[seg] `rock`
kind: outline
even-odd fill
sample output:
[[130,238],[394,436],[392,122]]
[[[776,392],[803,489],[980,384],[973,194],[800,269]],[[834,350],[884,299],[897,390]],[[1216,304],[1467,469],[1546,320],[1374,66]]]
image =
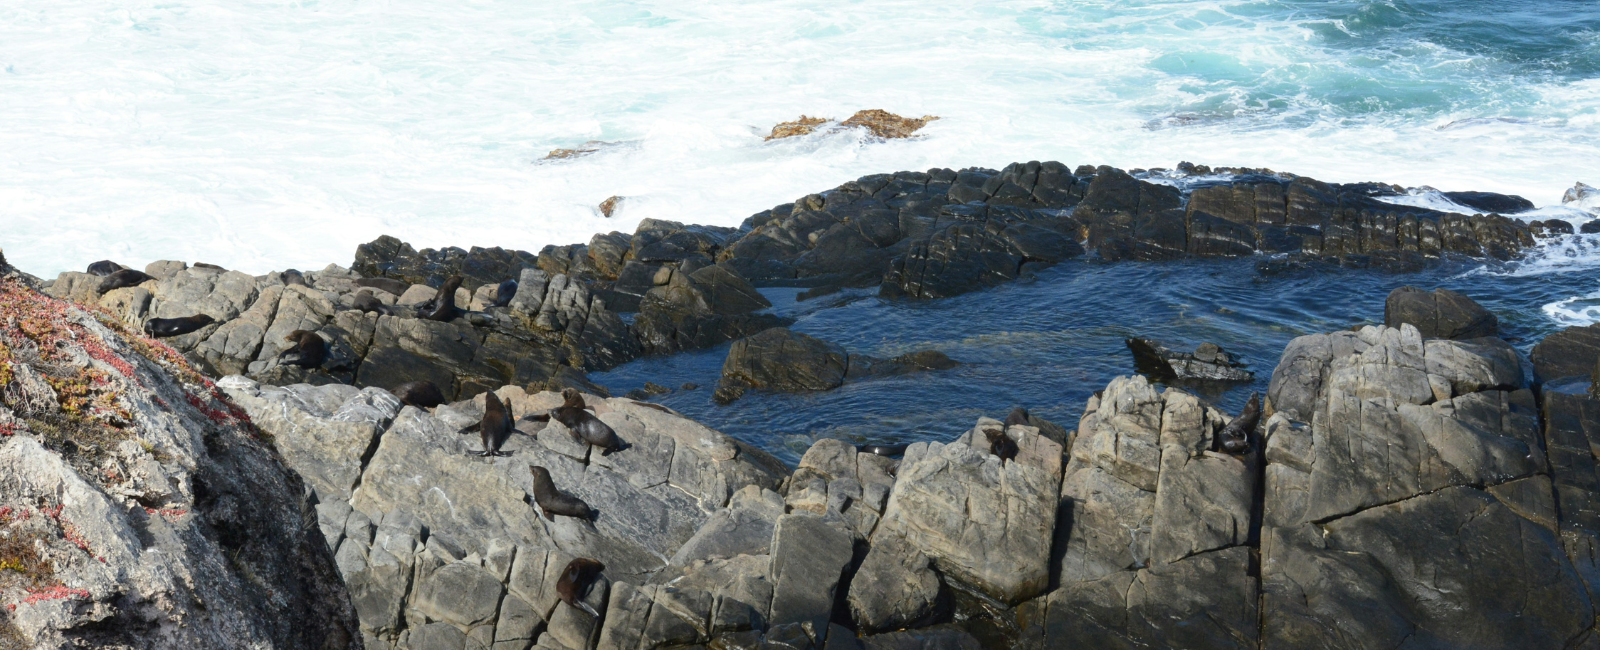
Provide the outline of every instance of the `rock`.
[[949,370],[961,365],[942,352],[935,350],[925,350],[902,355],[889,359],[879,359],[860,354],[850,355],[846,379],[893,376],[932,370]]
[[1498,335],[1498,320],[1495,315],[1463,295],[1447,289],[1438,289],[1430,292],[1407,286],[1393,290],[1387,298],[1385,308],[1385,326],[1398,329],[1402,323],[1408,323],[1416,327],[1423,337],[1464,340]]
[[623,197],[617,196],[611,196],[600,203],[597,209],[603,217],[610,218],[615,212],[623,201]]
[[536,255],[523,251],[510,251],[496,247],[487,249],[475,247],[469,250],[452,247],[439,250],[429,249],[417,251],[408,244],[387,234],[369,243],[358,246],[352,270],[366,278],[391,278],[414,284],[424,284],[434,287],[440,286],[451,275],[462,275],[464,279],[462,286],[470,293],[485,284],[496,285],[506,279],[519,277],[521,269],[538,267]]
[[1533,210],[1536,206],[1530,201],[1520,196],[1499,194],[1490,192],[1463,191],[1461,192],[1446,192],[1442,193],[1445,197],[1459,205],[1484,213],[1513,214]]
[[817,127],[832,121],[832,118],[808,117],[802,114],[797,120],[779,123],[772,128],[770,133],[763,139],[767,141],[809,134],[815,131]]
[[1014,427],[1005,432],[1020,447],[1016,458],[1004,464],[990,452],[981,430],[1000,427],[995,420],[979,419],[978,426],[949,445],[919,443],[908,449],[874,538],[896,533],[931,559],[944,575],[956,578],[1004,603],[1015,604],[1041,593],[1049,583],[1048,569],[1061,477],[1061,447],[1030,428]]
[[1142,338],[1130,338],[1125,342],[1133,354],[1136,367],[1142,372],[1160,381],[1187,380],[1243,382],[1252,381],[1255,377],[1234,356],[1214,344],[1204,343],[1197,347],[1194,353],[1184,353],[1172,351],[1156,341]]
[[872,546],[851,582],[848,596],[851,609],[856,621],[865,629],[880,631],[919,627],[936,618],[944,604],[940,602],[942,584],[928,557],[896,535],[886,534],[874,537]]
[[723,367],[718,396],[750,388],[781,392],[813,392],[833,389],[843,384],[848,366],[848,356],[840,346],[777,326],[733,343]]
[[936,627],[918,630],[907,630],[869,636],[861,640],[862,646],[867,650],[978,650],[983,647],[979,640],[967,632],[953,627]]
[[824,630],[833,611],[837,588],[845,568],[852,559],[852,546],[850,536],[818,516],[807,513],[784,515],[778,518],[772,544],[772,563],[768,574],[773,582],[773,594],[770,613],[770,625],[809,624],[816,630]]
[[708,347],[770,328],[785,326],[790,321],[775,315],[756,313],[772,305],[735,271],[725,265],[712,265],[687,274],[675,271],[668,284],[652,289],[642,298],[635,328],[646,352],[658,354]]
[[1593,369],[1600,358],[1600,323],[1586,326],[1570,327],[1550,335],[1535,345],[1530,354],[1536,383],[1544,383],[1568,377],[1592,374]]
[[936,116],[926,115],[920,118],[907,118],[877,109],[868,109],[859,111],[839,124],[843,127],[860,127],[866,129],[875,137],[885,139],[893,139],[909,137],[928,123],[940,119]]
[[[0,584],[0,643],[22,647],[63,647],[86,644],[136,648],[194,647],[361,648],[355,612],[331,550],[312,524],[317,516],[301,482],[241,412],[180,356],[158,353],[130,327],[36,292],[13,275],[0,279],[0,300],[11,318],[0,324],[0,372],[6,379],[0,400],[0,535],[0,561],[7,576]],[[38,377],[45,363],[51,380],[83,405],[71,409]]]

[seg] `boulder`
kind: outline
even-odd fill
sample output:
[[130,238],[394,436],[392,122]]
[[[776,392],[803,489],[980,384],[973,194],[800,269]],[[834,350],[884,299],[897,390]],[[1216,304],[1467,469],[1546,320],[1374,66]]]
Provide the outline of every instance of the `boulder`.
[[771,566],[768,573],[774,585],[770,613],[770,625],[804,624],[826,636],[827,624],[833,612],[837,588],[853,554],[850,536],[821,517],[807,512],[780,516],[773,537]]
[[840,346],[777,326],[733,343],[723,366],[718,396],[728,396],[729,392],[752,388],[780,392],[810,392],[830,390],[843,384],[848,367],[848,356]]
[[730,267],[725,265],[710,265],[689,273],[674,270],[668,283],[649,290],[641,301],[635,328],[645,352],[659,354],[708,347],[755,333],[765,329],[787,325],[789,319],[759,312],[772,304]]
[[936,618],[947,603],[941,603],[942,583],[929,558],[896,534],[877,535],[850,584],[848,597],[851,610],[857,623],[867,630],[882,631],[920,627]]
[[1462,340],[1498,336],[1498,320],[1495,315],[1463,295],[1447,289],[1439,289],[1429,292],[1409,286],[1393,290],[1387,298],[1385,308],[1385,326],[1398,329],[1405,322],[1416,327],[1423,337]]
[[1535,345],[1530,354],[1536,382],[1543,383],[1568,377],[1590,375],[1600,359],[1600,323],[1591,325],[1570,327],[1548,336]]
[[1159,381],[1188,380],[1242,382],[1252,381],[1255,377],[1236,357],[1213,343],[1201,343],[1193,353],[1176,352],[1151,339],[1129,338],[1125,342],[1133,354],[1136,367],[1143,373]]
[[313,525],[318,516],[302,482],[243,413],[185,360],[122,323],[36,292],[15,275],[0,277],[0,300],[11,317],[0,325],[0,538],[0,645],[19,647],[109,646],[131,648],[212,647],[303,648],[362,648],[349,593],[339,575],[334,552]]

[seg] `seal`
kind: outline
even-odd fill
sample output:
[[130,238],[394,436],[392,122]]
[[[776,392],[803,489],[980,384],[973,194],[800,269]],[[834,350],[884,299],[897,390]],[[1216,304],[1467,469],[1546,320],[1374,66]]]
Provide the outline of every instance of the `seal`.
[[431,301],[419,305],[419,314],[425,319],[442,322],[446,322],[452,320],[458,316],[460,311],[457,307],[455,301],[455,293],[464,280],[461,275],[453,275],[445,281]]
[[1004,427],[1009,428],[1012,426],[1032,426],[1030,423],[1030,415],[1026,408],[1016,406],[1004,420]]
[[289,269],[284,271],[280,274],[280,278],[285,286],[292,286],[296,285],[303,286],[307,286],[304,276],[300,271],[293,269]]
[[186,317],[166,319],[158,318],[153,318],[145,322],[143,328],[146,334],[153,338],[166,338],[191,333],[215,322],[213,318],[204,314],[199,314]]
[[563,571],[556,585],[557,594],[561,601],[574,608],[583,610],[593,616],[599,617],[597,612],[583,600],[589,593],[595,580],[605,568],[601,562],[587,558],[578,558],[571,561]]
[[1253,392],[1240,415],[1228,423],[1217,437],[1217,441],[1222,451],[1234,455],[1241,455],[1250,452],[1249,436],[1255,429],[1261,417],[1261,407],[1259,393]]
[[109,260],[103,260],[89,264],[86,271],[89,274],[102,277],[107,276],[115,272],[127,268]]
[[600,420],[588,410],[581,396],[575,388],[567,388],[562,391],[564,404],[543,414],[526,416],[525,420],[544,421],[554,419],[566,426],[575,440],[602,448],[602,456],[627,448],[611,427]]
[[281,365],[291,365],[311,369],[317,368],[325,361],[327,351],[326,342],[314,332],[306,330],[295,330],[285,337],[286,341],[296,344],[280,353],[278,357]]
[[370,290],[363,289],[354,295],[352,302],[352,309],[367,313],[377,313],[381,315],[388,315],[392,314],[391,308],[383,303],[370,292]]
[[492,457],[509,455],[500,451],[514,425],[514,421],[509,406],[503,403],[493,391],[485,393],[485,410],[478,427],[484,449],[478,456]]
[[589,505],[580,499],[560,491],[556,488],[548,470],[540,466],[530,466],[533,478],[534,500],[547,520],[555,521],[555,514],[587,520],[595,518],[596,513]]
[[858,452],[873,454],[886,457],[890,457],[903,456],[910,444],[905,443],[890,445],[861,445],[857,446]]
[[105,277],[98,287],[99,293],[103,294],[119,288],[132,287],[154,279],[152,276],[139,271],[124,268],[116,271]]
[[507,307],[515,295],[518,289],[518,284],[516,280],[508,279],[499,284],[496,290],[495,297],[490,306],[495,307]]
[[424,409],[436,407],[443,404],[445,400],[440,389],[430,381],[421,380],[405,383],[395,388],[392,392],[400,400],[402,404]]
[[410,285],[403,281],[390,278],[383,278],[362,278],[354,280],[353,284],[356,286],[377,289],[390,293],[398,297],[403,294],[409,289]]
[[986,429],[982,430],[990,444],[990,451],[1004,462],[1010,460],[1014,460],[1019,450],[1017,444],[1000,429]]
[[193,266],[194,268],[215,270],[216,271],[226,271],[226,269],[218,265],[200,262],[196,262]]

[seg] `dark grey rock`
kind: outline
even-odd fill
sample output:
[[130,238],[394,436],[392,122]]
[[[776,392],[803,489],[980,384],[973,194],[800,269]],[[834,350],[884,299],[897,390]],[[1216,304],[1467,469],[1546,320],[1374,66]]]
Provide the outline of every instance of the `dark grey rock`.
[[1393,290],[1387,298],[1385,308],[1385,325],[1396,329],[1403,323],[1409,323],[1418,328],[1423,337],[1464,340],[1498,335],[1498,317],[1462,294],[1446,289],[1437,289],[1431,292],[1408,286]]

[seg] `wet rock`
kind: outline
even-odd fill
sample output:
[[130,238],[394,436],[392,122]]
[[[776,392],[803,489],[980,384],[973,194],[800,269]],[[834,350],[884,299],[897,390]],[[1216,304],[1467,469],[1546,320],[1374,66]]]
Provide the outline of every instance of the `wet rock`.
[[603,217],[611,218],[624,199],[620,196],[611,196],[600,203],[597,209]]
[[788,325],[787,319],[757,312],[772,305],[733,269],[724,265],[710,265],[690,273],[674,272],[667,284],[651,289],[643,298],[635,325],[639,340],[648,353],[661,354],[713,346],[725,341],[740,338],[769,328]]
[[731,348],[722,370],[722,378],[718,394],[726,396],[751,388],[783,392],[809,392],[829,390],[842,385],[848,366],[848,356],[840,346],[780,327],[770,329],[735,342]]
[[464,279],[462,286],[470,292],[485,284],[498,285],[502,280],[519,277],[522,268],[537,268],[537,256],[524,251],[474,247],[469,250],[453,247],[417,251],[408,244],[392,236],[384,235],[369,243],[358,246],[352,270],[366,278],[391,278],[414,284],[424,284],[434,287],[440,286],[451,275],[462,275]]
[[832,121],[830,118],[810,117],[802,115],[796,121],[782,122],[774,126],[764,140],[768,141],[813,133],[820,126]]
[[940,119],[936,116],[926,115],[920,118],[907,118],[878,109],[868,109],[859,111],[839,124],[843,127],[858,127],[866,129],[875,137],[885,139],[895,139],[909,137],[928,123]]
[[1600,358],[1600,324],[1570,327],[1547,337],[1534,346],[1530,354],[1536,382],[1543,383],[1563,378],[1591,374],[1596,363]]
[[1498,335],[1498,320],[1495,315],[1462,294],[1446,289],[1437,289],[1431,292],[1408,286],[1393,290],[1387,298],[1385,308],[1385,326],[1398,329],[1402,323],[1408,323],[1416,327],[1424,338],[1438,338],[1464,340]]
[[1446,192],[1442,193],[1445,197],[1459,205],[1484,213],[1507,214],[1513,214],[1533,210],[1536,206],[1530,201],[1520,196],[1499,194],[1490,192],[1468,191]]
[[1125,342],[1133,354],[1136,367],[1142,372],[1160,381],[1185,380],[1241,382],[1253,380],[1254,374],[1244,368],[1234,355],[1211,343],[1203,343],[1192,353],[1176,352],[1151,339],[1131,338]]

